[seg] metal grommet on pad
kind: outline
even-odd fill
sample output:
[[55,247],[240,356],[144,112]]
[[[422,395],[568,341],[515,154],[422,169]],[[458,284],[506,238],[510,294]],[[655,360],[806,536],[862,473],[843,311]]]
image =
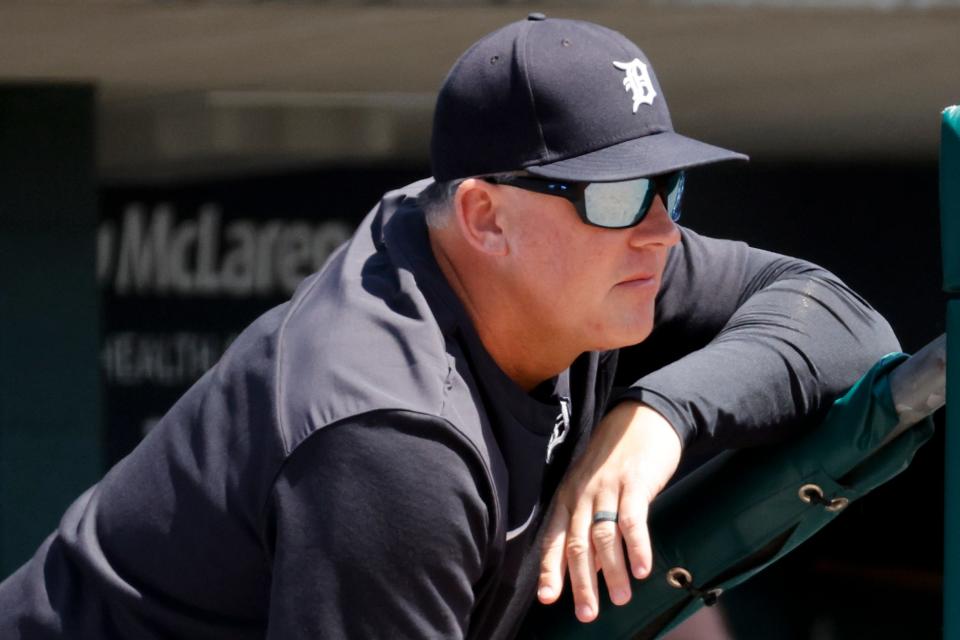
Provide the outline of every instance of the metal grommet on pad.
[[720,596],[723,592],[723,588],[717,587],[707,590],[703,590],[693,585],[693,576],[688,570],[682,567],[674,567],[667,572],[666,577],[667,583],[673,588],[686,590],[691,596],[701,599],[705,606],[712,606],[716,604]]
[[688,588],[687,587],[693,584],[693,578],[689,571],[682,567],[674,567],[669,570],[666,575],[667,583],[672,587],[680,589]]
[[720,596],[723,592],[723,588],[715,588],[706,592],[701,596],[705,606],[714,606],[717,602]]
[[846,508],[849,504],[849,499],[843,497],[839,497],[831,500],[829,504],[825,507],[827,511],[832,512],[837,512],[842,510]]
[[824,494],[822,489],[816,484],[804,484],[799,490],[798,494],[800,499],[805,503],[809,504],[813,502],[822,502],[824,499]]
[[849,499],[845,497],[838,497],[829,500],[825,498],[823,490],[817,485],[812,483],[803,485],[798,492],[801,501],[808,504],[813,503],[821,504],[829,512],[838,512],[846,508],[849,504]]

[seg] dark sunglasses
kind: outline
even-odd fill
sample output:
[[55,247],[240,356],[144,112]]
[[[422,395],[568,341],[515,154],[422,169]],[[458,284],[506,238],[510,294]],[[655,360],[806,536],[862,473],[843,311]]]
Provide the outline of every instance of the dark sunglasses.
[[489,177],[484,178],[487,182],[515,187],[534,192],[562,197],[573,203],[582,221],[593,226],[616,229],[632,227],[642,222],[653,204],[655,195],[660,195],[672,220],[677,221],[680,216],[680,207],[684,184],[684,171],[677,171],[672,173],[620,182],[567,182],[531,176],[511,176],[503,178]]

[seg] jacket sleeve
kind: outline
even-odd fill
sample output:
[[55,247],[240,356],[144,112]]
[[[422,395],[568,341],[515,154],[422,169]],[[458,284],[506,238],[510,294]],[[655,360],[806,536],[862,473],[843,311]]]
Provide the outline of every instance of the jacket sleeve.
[[331,425],[313,434],[292,453],[276,481],[267,521],[273,548],[273,569],[267,637],[271,639],[326,638],[460,638],[466,635],[476,587],[483,573],[489,526],[486,476],[471,448],[435,420],[394,412],[381,412]]
[[823,411],[880,357],[900,347],[888,323],[869,304],[828,271],[805,261],[752,248],[740,242],[707,238],[683,228],[681,242],[671,250],[657,302],[655,329],[649,338],[632,353],[633,358],[642,363],[635,384],[620,397],[639,400],[660,412],[675,428],[685,445],[695,443],[711,450],[765,443],[789,434],[806,419]]

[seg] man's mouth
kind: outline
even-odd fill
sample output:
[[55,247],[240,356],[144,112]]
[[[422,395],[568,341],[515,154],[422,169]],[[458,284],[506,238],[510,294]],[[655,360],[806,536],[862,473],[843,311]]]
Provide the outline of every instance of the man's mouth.
[[618,283],[618,286],[632,286],[630,287],[650,286],[656,284],[656,278],[654,274],[637,274],[627,278]]

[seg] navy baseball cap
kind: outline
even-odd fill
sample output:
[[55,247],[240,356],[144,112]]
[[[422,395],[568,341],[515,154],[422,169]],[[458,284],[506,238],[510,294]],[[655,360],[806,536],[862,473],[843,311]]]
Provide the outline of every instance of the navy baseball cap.
[[601,182],[629,180],[726,160],[747,160],[747,156],[675,133],[663,93],[649,60],[635,44],[616,31],[588,22],[547,18],[541,14],[531,14],[527,20],[512,23],[482,38],[460,57],[448,74],[439,93],[435,109],[431,145],[431,164],[434,178],[439,181],[520,170],[558,180]]

